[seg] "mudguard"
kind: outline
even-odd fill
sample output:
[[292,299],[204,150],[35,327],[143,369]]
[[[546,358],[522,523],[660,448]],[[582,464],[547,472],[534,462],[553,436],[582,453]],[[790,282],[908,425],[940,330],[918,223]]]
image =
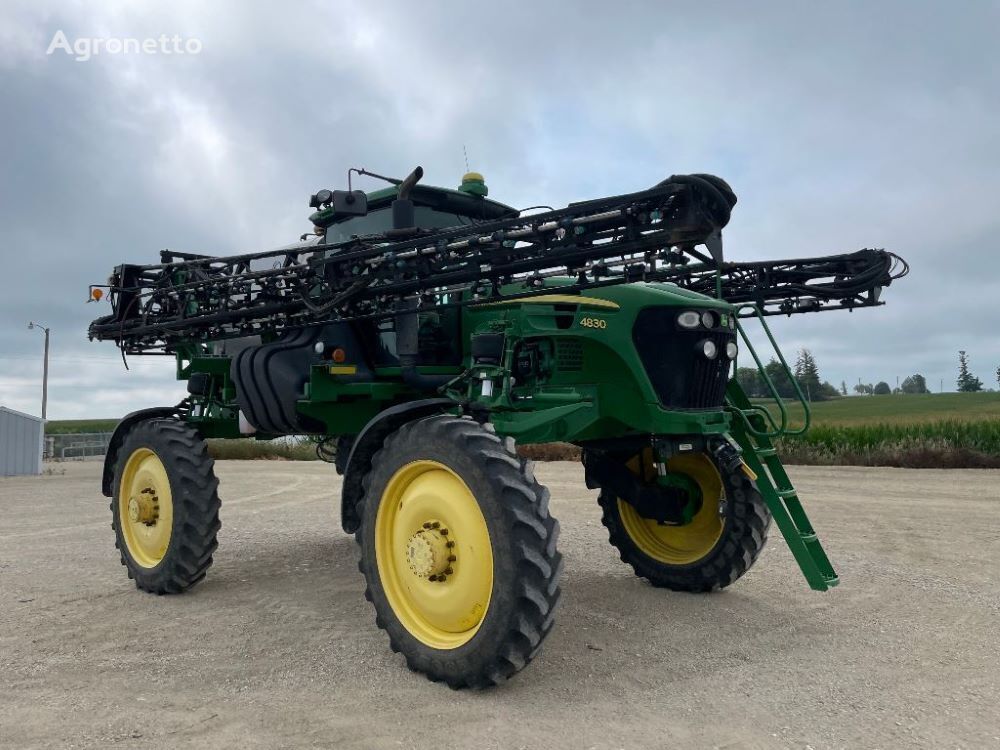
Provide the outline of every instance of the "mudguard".
[[341,503],[341,518],[343,530],[351,535],[360,527],[360,519],[356,512],[356,506],[363,494],[362,480],[370,467],[371,460],[387,436],[407,422],[440,413],[459,406],[453,400],[446,398],[433,398],[412,401],[385,409],[370,421],[359,434],[352,447],[344,473]]
[[126,434],[135,423],[149,419],[162,418],[176,418],[179,413],[177,407],[155,407],[135,411],[125,416],[118,424],[112,434],[104,460],[102,480],[102,492],[104,496],[109,497],[113,495],[112,485],[115,465],[117,461],[118,451],[124,440]]

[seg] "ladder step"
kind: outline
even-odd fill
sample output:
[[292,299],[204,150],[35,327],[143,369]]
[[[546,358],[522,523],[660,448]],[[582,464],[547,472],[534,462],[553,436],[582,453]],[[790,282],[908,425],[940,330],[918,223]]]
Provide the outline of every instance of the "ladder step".
[[[734,424],[734,433],[746,457],[758,475],[756,482],[777,525],[811,588],[820,591],[825,591],[839,584],[839,579],[799,500],[798,493],[794,488],[787,474],[776,449],[768,435],[755,433],[751,425],[741,424],[737,420]],[[729,404],[742,407],[747,403],[745,395],[731,381],[729,396]]]

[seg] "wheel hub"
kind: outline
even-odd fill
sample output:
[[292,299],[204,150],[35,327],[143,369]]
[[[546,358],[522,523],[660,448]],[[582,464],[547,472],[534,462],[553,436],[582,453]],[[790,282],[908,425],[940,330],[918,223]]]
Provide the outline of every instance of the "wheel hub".
[[415,576],[432,581],[443,581],[454,572],[451,564],[457,559],[453,552],[456,543],[449,537],[449,529],[441,527],[440,523],[435,521],[426,523],[408,539],[406,547],[406,559],[410,570]]
[[391,612],[412,636],[429,648],[447,650],[457,648],[470,641],[486,618],[494,584],[493,551],[488,525],[479,503],[466,484],[452,469],[437,461],[418,459],[403,464],[391,476],[379,498],[374,527],[374,553],[377,572]]
[[136,495],[130,498],[128,502],[128,513],[130,521],[134,523],[143,523],[147,525],[154,525],[158,519],[159,513],[159,500],[154,491],[150,488],[146,488]]
[[[726,497],[722,478],[712,459],[704,453],[676,455],[667,462],[670,485],[689,488],[684,491],[692,500],[684,509],[684,523],[680,525],[663,525],[654,518],[648,518],[626,501],[618,499],[618,512],[624,531],[641,553],[664,565],[689,565],[702,560],[714,549],[723,532],[726,521],[725,511]],[[648,477],[651,472],[650,455],[633,458],[628,466],[635,474]]]

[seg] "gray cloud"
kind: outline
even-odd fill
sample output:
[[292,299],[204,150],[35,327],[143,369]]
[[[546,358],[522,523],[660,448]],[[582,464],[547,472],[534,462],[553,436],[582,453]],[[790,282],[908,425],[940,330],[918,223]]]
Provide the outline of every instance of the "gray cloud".
[[[999,292],[992,241],[999,227],[992,187],[1000,170],[1000,59],[997,50],[998,4],[870,3],[807,4],[540,3],[516,6],[313,3],[260,8],[238,3],[102,4],[100,9],[23,2],[0,9],[0,144],[0,246],[5,282],[0,300],[0,403],[36,413],[41,337],[26,330],[27,319],[40,319],[54,328],[51,417],[114,416],[132,408],[177,400],[170,361],[147,357],[125,373],[112,346],[86,343],[83,330],[100,309],[83,303],[88,283],[102,281],[116,262],[153,260],[162,247],[223,254],[284,244],[307,228],[306,196],[320,186],[342,186],[349,165],[400,174],[421,162],[432,184],[454,185],[464,170],[463,145],[498,199],[517,205],[549,204],[639,189],[675,172],[710,171],[728,178],[741,197],[725,240],[731,258],[803,256],[885,245],[910,259],[914,273],[887,293],[884,309],[791,318],[774,323],[786,352],[807,345],[831,382],[886,379],[922,371],[930,384],[954,387],[956,349],[969,350],[974,370],[987,383],[1000,360],[1000,341],[989,305]],[[97,56],[84,64],[44,50],[59,28],[69,36],[146,37],[177,34],[202,41],[198,56]]]

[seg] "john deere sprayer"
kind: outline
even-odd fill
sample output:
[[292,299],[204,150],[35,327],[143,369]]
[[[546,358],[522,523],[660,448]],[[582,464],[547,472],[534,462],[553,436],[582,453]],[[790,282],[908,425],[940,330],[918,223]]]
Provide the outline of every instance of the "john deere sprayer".
[[[727,183],[711,175],[672,176],[649,190],[525,213],[489,199],[482,176],[468,173],[457,190],[423,186],[419,169],[378,192],[322,190],[311,197],[313,231],[294,245],[267,252],[219,257],[164,251],[157,265],[118,265],[106,286],[113,312],[91,323],[90,338],[115,341],[124,356],[171,354],[189,394],[180,404],[132,412],[116,427],[102,475],[122,563],[139,589],[160,594],[182,592],[204,578],[215,553],[221,500],[205,440],[313,435],[318,453],[343,475],[340,514],[343,530],[355,536],[376,623],[412,668],[455,687],[494,685],[530,662],[553,625],[562,566],[548,494],[514,446],[566,441],[580,447],[586,486],[599,490],[599,513],[622,560],[656,587],[706,593],[735,583],[758,559],[773,519],[811,587],[823,592],[839,581],[776,454],[773,439],[792,431],[786,406],[744,331],[751,323],[768,333],[764,316],[877,306],[883,288],[906,272],[906,264],[886,250],[767,262],[725,262],[721,235],[737,199]],[[749,400],[734,378],[736,360],[753,362],[774,398],[770,407]]]

